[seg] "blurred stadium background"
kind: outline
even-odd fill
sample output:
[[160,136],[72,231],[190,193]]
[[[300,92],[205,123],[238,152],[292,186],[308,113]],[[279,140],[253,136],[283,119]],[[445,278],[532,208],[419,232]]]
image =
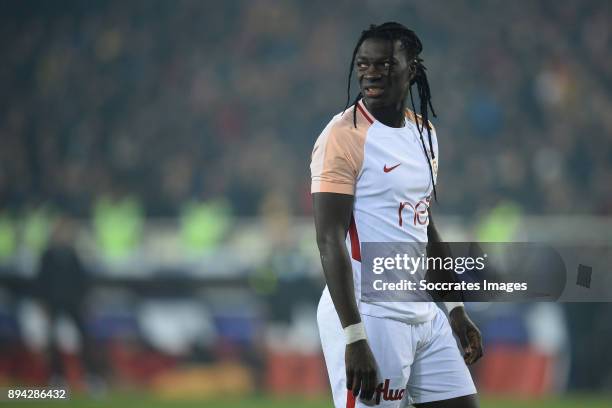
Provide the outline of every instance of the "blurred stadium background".
[[[315,309],[323,284],[311,217],[308,165],[313,142],[331,116],[344,108],[349,60],[359,31],[371,24],[395,19],[414,29],[422,39],[438,119],[434,121],[441,141],[438,224],[447,240],[590,242],[612,242],[612,3],[605,1],[549,1],[515,2],[467,0],[423,2],[394,0],[350,2],[260,0],[256,1],[0,1],[0,385],[68,384],[89,405],[92,397],[115,406],[176,406],[183,399],[199,401],[197,406],[331,406],[315,321]],[[468,307],[484,332],[486,356],[473,370],[486,406],[612,406],[611,303],[533,304],[472,304]]]

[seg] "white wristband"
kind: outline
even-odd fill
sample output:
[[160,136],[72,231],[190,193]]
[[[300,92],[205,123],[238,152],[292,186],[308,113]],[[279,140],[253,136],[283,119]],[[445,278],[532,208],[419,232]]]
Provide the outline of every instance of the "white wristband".
[[347,345],[351,344],[360,340],[366,339],[366,335],[364,326],[362,322],[345,327],[344,330],[345,336],[345,340]]
[[455,308],[460,306],[463,307],[465,303],[461,302],[443,302],[444,305],[447,311],[447,313],[449,313]]

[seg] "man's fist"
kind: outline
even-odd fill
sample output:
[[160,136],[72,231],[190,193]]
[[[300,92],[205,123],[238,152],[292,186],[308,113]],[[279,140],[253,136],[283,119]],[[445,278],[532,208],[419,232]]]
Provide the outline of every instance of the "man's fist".
[[480,331],[466,314],[464,307],[455,307],[449,314],[449,318],[452,329],[459,339],[464,352],[463,356],[466,364],[470,365],[474,363],[483,356],[483,352],[482,339]]
[[359,394],[362,400],[369,400],[373,398],[374,392],[377,385],[377,368],[375,360],[370,348],[366,340],[360,340],[346,346],[345,353],[346,379],[347,389],[352,390],[353,394],[356,398]]

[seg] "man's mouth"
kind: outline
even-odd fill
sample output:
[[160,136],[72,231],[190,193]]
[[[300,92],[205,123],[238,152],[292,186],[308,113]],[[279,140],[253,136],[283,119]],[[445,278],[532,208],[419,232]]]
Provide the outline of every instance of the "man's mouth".
[[376,98],[381,96],[384,92],[384,88],[380,87],[366,87],[364,88],[365,94],[365,96],[369,98]]

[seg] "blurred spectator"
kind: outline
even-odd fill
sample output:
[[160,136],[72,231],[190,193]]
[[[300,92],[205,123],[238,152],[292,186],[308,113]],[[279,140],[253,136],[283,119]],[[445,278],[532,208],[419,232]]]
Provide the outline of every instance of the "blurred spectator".
[[226,234],[231,223],[231,217],[229,204],[226,200],[218,199],[219,200],[199,201],[191,201],[185,205],[182,210],[180,219],[182,239],[185,247],[189,253],[196,255],[201,255],[216,248],[220,243],[222,238]]
[[17,240],[15,223],[8,211],[0,209],[0,264],[8,263],[10,259],[14,256],[17,245]]
[[133,197],[115,194],[111,196],[103,196],[96,202],[93,221],[96,239],[103,256],[111,261],[123,259],[135,250],[139,244],[142,238],[142,231],[144,219],[139,201]]
[[60,336],[56,332],[60,318],[69,318],[76,328],[80,337],[82,361],[87,374],[100,375],[96,357],[100,357],[99,350],[94,351],[91,337],[88,332],[86,325],[86,313],[85,302],[90,284],[88,275],[74,248],[75,232],[72,222],[65,218],[60,218],[53,232],[49,245],[42,254],[37,281],[38,294],[48,314],[52,333],[50,351],[50,368],[52,379],[56,380],[67,377],[62,345]]
[[50,209],[45,205],[41,205],[30,209],[24,214],[22,227],[23,243],[29,252],[33,257],[38,258],[47,245],[48,241],[54,222],[54,216]]

